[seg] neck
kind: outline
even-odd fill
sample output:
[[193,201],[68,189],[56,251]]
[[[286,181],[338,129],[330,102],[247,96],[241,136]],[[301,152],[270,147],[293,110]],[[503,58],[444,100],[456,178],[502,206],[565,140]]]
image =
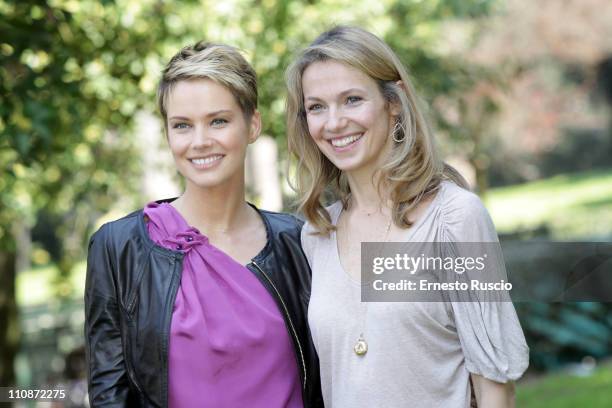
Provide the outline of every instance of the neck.
[[244,225],[249,216],[250,208],[245,200],[244,177],[237,183],[228,182],[211,188],[202,188],[188,182],[184,193],[172,204],[181,213],[188,223],[207,235],[218,233],[226,233],[235,229],[239,225]]
[[387,188],[383,185],[379,191],[378,184],[381,178],[375,175],[375,170],[374,166],[368,167],[346,172],[346,176],[351,190],[351,210],[368,213],[381,212],[385,213],[385,208],[392,208],[388,198],[389,196]]

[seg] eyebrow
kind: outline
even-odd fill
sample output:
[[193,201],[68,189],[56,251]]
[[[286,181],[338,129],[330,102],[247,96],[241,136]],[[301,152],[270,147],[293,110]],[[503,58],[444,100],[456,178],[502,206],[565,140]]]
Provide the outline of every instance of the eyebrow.
[[[232,113],[232,110],[222,109],[220,110],[219,110],[207,113],[204,117],[208,117],[215,116],[221,114],[228,113]],[[192,120],[188,117],[180,116],[173,116],[168,119],[170,120]]]
[[[361,93],[366,92],[362,89],[358,88],[352,88],[345,90],[340,93],[339,96],[344,96],[348,94],[354,93],[356,92]],[[307,100],[321,100],[321,98],[310,96],[305,99]]]

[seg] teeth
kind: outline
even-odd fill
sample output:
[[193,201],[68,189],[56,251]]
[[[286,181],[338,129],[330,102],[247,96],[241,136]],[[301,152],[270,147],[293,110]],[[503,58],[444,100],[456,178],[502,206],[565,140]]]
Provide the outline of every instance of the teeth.
[[200,165],[206,165],[218,160],[222,158],[224,156],[220,155],[213,155],[215,156],[210,156],[205,158],[197,159],[193,159],[191,160],[193,164]]
[[358,135],[355,135],[346,137],[339,139],[332,139],[331,142],[333,146],[338,147],[343,147],[348,145],[354,142],[362,137],[362,134]]

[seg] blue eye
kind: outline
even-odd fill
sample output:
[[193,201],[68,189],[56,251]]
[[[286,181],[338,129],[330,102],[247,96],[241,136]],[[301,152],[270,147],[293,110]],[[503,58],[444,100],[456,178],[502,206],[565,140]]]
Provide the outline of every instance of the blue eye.
[[355,104],[363,100],[364,99],[358,96],[348,96],[346,100],[347,104]]
[[316,112],[322,110],[323,108],[321,104],[315,104],[311,105],[306,109],[310,112]]
[[225,119],[220,118],[216,118],[211,121],[211,125],[217,127],[221,126],[229,122]]
[[172,126],[173,129],[187,129],[189,126],[190,125],[184,122],[176,122],[178,123],[174,123]]

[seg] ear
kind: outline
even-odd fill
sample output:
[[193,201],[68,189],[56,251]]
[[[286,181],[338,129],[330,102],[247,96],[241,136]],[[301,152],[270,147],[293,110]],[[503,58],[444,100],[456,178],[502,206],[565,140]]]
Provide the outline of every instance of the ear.
[[[399,116],[401,113],[401,105],[399,101],[396,101],[390,104],[390,114],[393,116]],[[394,83],[405,92],[405,87],[402,81],[400,80],[399,80]]]
[[250,122],[248,139],[248,143],[251,144],[255,142],[259,136],[261,131],[261,115],[256,109],[251,116]]

